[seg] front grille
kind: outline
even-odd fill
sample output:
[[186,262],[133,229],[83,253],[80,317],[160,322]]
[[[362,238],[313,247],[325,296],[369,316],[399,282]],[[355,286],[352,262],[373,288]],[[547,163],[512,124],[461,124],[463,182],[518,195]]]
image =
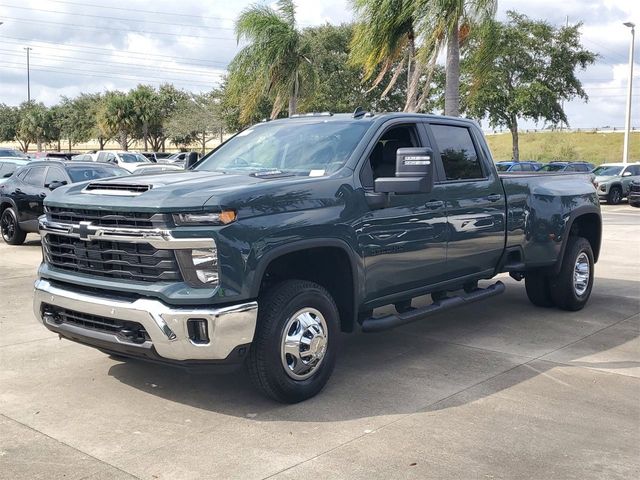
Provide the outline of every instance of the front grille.
[[109,318],[90,314],[55,306],[46,303],[42,305],[42,315],[51,319],[57,324],[69,324],[92,330],[119,335],[135,343],[142,343],[145,341],[150,341],[150,337],[144,328],[140,323],[129,321]]
[[632,183],[630,187],[630,191],[635,192],[640,192],[640,183]]
[[107,211],[84,209],[67,208],[50,206],[46,208],[47,215],[48,219],[55,222],[77,224],[80,222],[90,222],[96,226],[141,228],[165,227],[167,224],[167,217],[165,214],[148,212],[129,212]]
[[64,270],[111,278],[133,280],[149,282],[168,281],[181,281],[182,277],[173,251],[157,249],[148,244],[108,241],[109,240],[87,241],[77,238],[54,234],[48,234],[43,237],[43,243],[46,260],[51,266]]

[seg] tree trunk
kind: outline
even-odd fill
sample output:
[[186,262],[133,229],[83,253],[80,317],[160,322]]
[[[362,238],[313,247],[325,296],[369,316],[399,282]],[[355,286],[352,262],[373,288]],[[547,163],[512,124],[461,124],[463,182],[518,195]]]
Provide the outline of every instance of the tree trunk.
[[518,129],[517,118],[512,115],[509,127],[512,137],[512,158],[514,162],[519,162],[519,144]]
[[42,150],[42,142],[39,136],[37,139],[37,152],[41,152]]
[[460,56],[458,36],[458,21],[457,18],[449,33],[447,40],[446,63],[445,92],[445,115],[454,116],[459,116],[460,92],[459,86],[460,80]]
[[126,132],[122,131],[121,130],[119,137],[119,143],[121,147],[124,151],[128,151],[128,140]]
[[[415,55],[415,40],[412,34],[409,39],[409,56],[407,74],[407,95],[404,110],[406,112],[417,112],[418,83],[419,85],[420,67],[419,62]],[[410,69],[413,64],[413,71]]]
[[69,150],[70,153],[72,150],[72,142],[70,137],[68,140]]
[[161,150],[164,154],[165,151],[165,147],[166,149],[165,144],[166,138],[163,137],[162,140],[161,146]]
[[289,117],[297,113],[297,107],[299,88],[299,80],[297,74],[294,81],[293,91],[289,99],[289,106],[288,113]]
[[224,130],[221,126],[220,128],[220,144],[223,143],[224,139]]
[[203,131],[202,134],[202,154],[204,155],[206,151],[206,132]]
[[143,128],[144,146],[144,150],[145,152],[148,151],[148,122],[145,121],[143,124]]

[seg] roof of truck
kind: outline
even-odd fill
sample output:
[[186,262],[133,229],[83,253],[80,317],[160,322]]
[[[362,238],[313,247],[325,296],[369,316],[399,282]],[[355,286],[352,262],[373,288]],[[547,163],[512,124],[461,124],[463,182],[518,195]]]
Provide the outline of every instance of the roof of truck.
[[363,111],[356,113],[342,113],[318,112],[298,114],[290,117],[271,120],[265,120],[262,122],[291,122],[308,120],[313,120],[330,122],[336,121],[372,122],[370,123],[383,119],[401,118],[414,119],[417,117],[432,120],[443,120],[460,121],[470,123],[477,125],[475,121],[467,118],[428,114],[401,112],[390,112],[376,113]]

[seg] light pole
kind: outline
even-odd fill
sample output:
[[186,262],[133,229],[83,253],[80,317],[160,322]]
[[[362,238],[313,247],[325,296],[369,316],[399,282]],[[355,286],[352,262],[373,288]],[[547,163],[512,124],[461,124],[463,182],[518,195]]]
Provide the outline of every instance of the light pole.
[[634,50],[635,24],[631,22],[626,22],[622,25],[631,28],[631,41],[629,53],[629,75],[628,84],[627,103],[625,123],[624,145],[623,150],[623,163],[628,163],[629,151],[629,141],[631,121],[632,89],[634,54]]
[[29,104],[31,99],[30,92],[30,51],[33,48],[29,47],[24,47],[24,49],[27,53],[27,80],[28,98],[28,102]]

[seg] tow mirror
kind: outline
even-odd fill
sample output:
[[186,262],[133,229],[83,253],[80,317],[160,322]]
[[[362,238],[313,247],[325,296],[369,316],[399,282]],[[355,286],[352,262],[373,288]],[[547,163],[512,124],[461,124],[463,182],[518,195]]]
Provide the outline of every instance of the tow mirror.
[[189,152],[189,153],[186,158],[185,165],[185,169],[190,169],[194,164],[198,162],[199,158],[198,153],[196,152]]
[[396,170],[395,177],[383,178],[377,178],[375,181],[375,192],[382,193],[408,194],[423,193],[428,193],[433,189],[434,175],[433,151],[429,148],[424,148],[398,148],[396,155]]

